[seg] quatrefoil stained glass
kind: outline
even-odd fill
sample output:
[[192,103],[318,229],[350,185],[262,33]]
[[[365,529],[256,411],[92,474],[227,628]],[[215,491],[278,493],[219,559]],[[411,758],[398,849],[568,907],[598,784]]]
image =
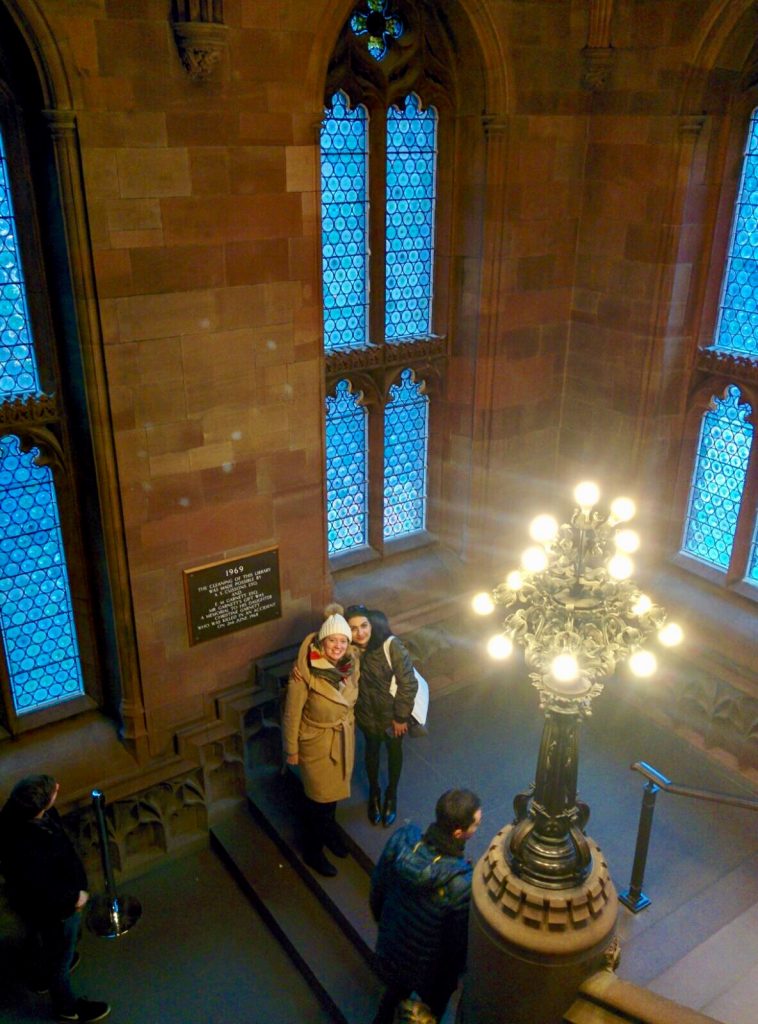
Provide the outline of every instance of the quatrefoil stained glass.
[[422,393],[422,385],[414,383],[411,369],[404,369],[399,384],[390,387],[390,399],[385,409],[384,500],[384,539],[388,540],[425,529],[426,523],[426,495],[428,440],[428,397]]
[[369,53],[375,60],[380,61],[384,58],[391,40],[401,38],[404,28],[402,21],[399,16],[388,13],[386,0],[367,0],[367,11],[356,10],[352,16],[350,22],[351,27],[356,36],[368,35],[367,45]]
[[682,551],[725,572],[729,566],[745,480],[754,427],[746,420],[752,410],[748,404],[740,403],[740,390],[734,385],[729,385],[723,399],[714,396],[711,408],[703,416],[687,514],[684,527]]
[[37,394],[40,390],[36,360],[30,331],[25,286],[19,253],[12,200],[9,184],[4,142],[0,131],[0,401]]
[[352,393],[347,379],[337,383],[334,397],[328,396],[326,400],[326,485],[328,552],[330,557],[367,544],[367,413],[365,407],[358,404],[358,396]]
[[339,92],[334,95],[331,109],[326,111],[321,133],[322,243],[322,261],[325,350],[330,350],[363,345],[367,337],[368,276],[367,193],[367,111],[362,105],[350,110],[346,94]]
[[758,110],[753,112],[750,123],[739,190],[736,200],[730,245],[726,264],[714,344],[716,348],[758,358]]
[[50,467],[36,465],[34,460],[40,451],[21,452],[18,437],[7,435],[0,439],[0,627],[8,668],[13,705],[18,716],[68,700],[84,693],[84,689],[56,496]]
[[412,93],[407,99],[404,110],[392,106],[387,113],[386,258],[385,336],[388,340],[430,335],[431,329],[432,285],[434,250],[434,229],[436,194],[436,160],[437,116],[435,108],[420,109],[419,97]]

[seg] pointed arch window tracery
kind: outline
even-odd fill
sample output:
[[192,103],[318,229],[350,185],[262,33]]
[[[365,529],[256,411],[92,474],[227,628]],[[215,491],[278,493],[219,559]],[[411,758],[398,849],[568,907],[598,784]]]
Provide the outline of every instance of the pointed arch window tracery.
[[[440,476],[437,438],[443,419],[434,405],[440,398],[436,383],[442,376],[448,353],[445,272],[436,259],[439,230],[439,200],[450,203],[450,195],[439,195],[440,160],[451,141],[455,91],[447,68],[439,61],[438,30],[425,5],[397,3],[395,7],[405,30],[377,63],[347,23],[335,49],[329,71],[321,136],[322,256],[326,387],[326,479],[328,551],[331,559],[352,552],[381,553],[399,542],[426,542],[434,520],[433,496]],[[339,404],[350,382],[358,390],[358,380],[369,380],[371,397],[363,405],[366,429],[351,434],[355,458],[352,468],[344,465],[344,447],[337,430]],[[346,479],[359,479],[366,467],[362,530],[344,512],[342,500]],[[355,437],[365,437],[365,448],[357,452]]]

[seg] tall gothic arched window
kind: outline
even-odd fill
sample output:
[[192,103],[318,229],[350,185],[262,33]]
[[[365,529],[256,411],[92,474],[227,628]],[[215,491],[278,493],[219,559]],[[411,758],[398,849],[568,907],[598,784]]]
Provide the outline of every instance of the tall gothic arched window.
[[[115,697],[104,699],[94,608],[108,601],[94,596],[91,575],[96,571],[85,553],[79,515],[80,498],[72,438],[66,414],[70,394],[75,391],[76,361],[62,353],[66,374],[61,373],[57,343],[69,334],[48,288],[47,268],[53,265],[54,227],[48,211],[39,216],[38,188],[49,188],[49,180],[39,164],[51,158],[45,144],[44,125],[29,112],[22,114],[11,84],[0,81],[0,697],[0,734],[14,734],[105,703],[115,711]],[[95,518],[91,518],[90,541],[97,545]],[[79,461],[88,467],[89,453],[82,448]]]
[[719,262],[722,268],[712,321],[712,334],[698,356],[695,375],[704,377],[695,393],[688,414],[684,453],[679,476],[684,519],[677,562],[714,582],[758,601],[758,450],[754,426],[756,388],[755,379],[758,368],[758,109],[752,109],[741,123],[742,162],[728,212],[729,224],[717,225],[716,237],[724,236],[720,252],[716,242],[713,263]]
[[[392,29],[380,39],[372,37],[357,15],[345,27],[332,60],[321,136],[322,242],[324,327],[327,379],[326,450],[328,551],[331,558],[351,552],[384,553],[398,543],[426,543],[434,514],[429,505],[436,469],[430,435],[443,419],[434,415],[430,381],[439,377],[447,359],[446,312],[435,287],[445,269],[437,265],[439,156],[438,136],[452,135],[451,82],[441,85],[438,64],[433,77],[428,77],[426,44],[439,30],[416,5],[393,4]],[[345,444],[336,425],[348,380],[361,392],[368,377],[372,396],[363,409],[368,418],[363,450],[356,450],[356,433],[350,434],[355,463],[345,466]],[[337,480],[359,479],[366,468],[362,531],[343,512]]]
[[716,348],[758,359],[758,110],[753,110],[748,127],[739,186],[733,212],[729,246],[722,284],[718,318],[713,345]]

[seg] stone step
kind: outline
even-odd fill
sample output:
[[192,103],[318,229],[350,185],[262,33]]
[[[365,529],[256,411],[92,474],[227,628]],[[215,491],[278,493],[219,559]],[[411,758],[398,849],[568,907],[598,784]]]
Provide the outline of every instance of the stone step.
[[263,824],[260,806],[239,807],[211,829],[211,842],[270,929],[338,1024],[363,1024],[372,1018],[383,987],[370,966],[370,935],[359,936],[361,925],[354,915],[341,909],[343,899],[357,886],[363,890],[357,905],[367,904],[368,879],[363,868],[350,857],[340,861],[336,879],[317,879],[281,838],[282,846],[274,839],[275,827]]

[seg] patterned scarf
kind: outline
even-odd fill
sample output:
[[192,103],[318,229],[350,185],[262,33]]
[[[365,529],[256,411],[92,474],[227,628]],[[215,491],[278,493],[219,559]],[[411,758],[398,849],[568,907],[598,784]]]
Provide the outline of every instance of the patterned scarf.
[[310,672],[324,679],[337,690],[341,689],[346,679],[351,673],[353,669],[353,659],[348,652],[335,666],[326,658],[319,646],[317,641],[312,641],[309,645],[307,657]]

